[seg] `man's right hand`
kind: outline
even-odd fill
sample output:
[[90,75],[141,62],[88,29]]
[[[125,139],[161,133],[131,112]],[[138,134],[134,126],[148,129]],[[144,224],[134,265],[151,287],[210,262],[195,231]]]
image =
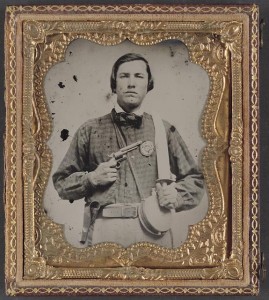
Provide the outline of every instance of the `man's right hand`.
[[116,180],[118,176],[116,167],[117,163],[114,157],[107,162],[104,162],[98,165],[98,166],[94,171],[89,173],[89,179],[92,185],[97,186],[103,186],[116,181]]

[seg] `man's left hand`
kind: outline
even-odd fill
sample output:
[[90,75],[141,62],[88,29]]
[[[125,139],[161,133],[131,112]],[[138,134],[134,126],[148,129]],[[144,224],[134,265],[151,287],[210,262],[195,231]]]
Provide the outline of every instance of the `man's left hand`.
[[169,209],[173,209],[176,207],[177,201],[177,191],[175,187],[175,182],[172,183],[168,185],[165,183],[162,185],[161,183],[157,183],[156,186],[157,193],[160,206]]

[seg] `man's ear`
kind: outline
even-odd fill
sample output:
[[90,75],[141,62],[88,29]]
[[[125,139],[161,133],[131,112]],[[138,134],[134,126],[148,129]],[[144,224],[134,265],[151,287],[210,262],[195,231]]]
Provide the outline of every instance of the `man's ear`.
[[151,78],[148,83],[147,92],[151,91],[154,87],[154,82],[153,78]]

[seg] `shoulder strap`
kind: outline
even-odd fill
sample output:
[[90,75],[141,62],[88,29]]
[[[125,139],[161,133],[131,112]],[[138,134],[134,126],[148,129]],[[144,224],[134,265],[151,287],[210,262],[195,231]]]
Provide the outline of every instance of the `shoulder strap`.
[[171,179],[171,175],[169,159],[168,146],[167,138],[165,129],[163,121],[159,115],[158,113],[154,112],[151,113],[152,116],[155,129],[155,145],[157,157],[158,175],[158,180],[169,180]]

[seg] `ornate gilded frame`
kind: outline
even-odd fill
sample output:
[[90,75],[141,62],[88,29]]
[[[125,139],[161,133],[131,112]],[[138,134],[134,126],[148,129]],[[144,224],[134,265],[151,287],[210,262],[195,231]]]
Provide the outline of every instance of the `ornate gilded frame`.
[[[236,295],[258,294],[259,288],[259,225],[258,202],[259,183],[258,96],[258,7],[254,5],[238,6],[169,6],[163,5],[67,6],[9,6],[6,11],[5,54],[6,72],[6,93],[5,184],[6,250],[6,292],[10,295],[126,295],[130,294],[217,295],[231,294]],[[187,241],[179,248],[169,249],[143,243],[124,249],[118,245],[104,244],[83,249],[74,248],[65,241],[62,227],[49,219],[42,208],[42,201],[53,158],[46,143],[53,128],[42,85],[46,73],[51,66],[64,59],[64,52],[69,43],[76,38],[87,39],[103,45],[115,45],[126,39],[141,45],[149,45],[170,39],[180,39],[188,48],[191,61],[203,67],[208,73],[210,80],[210,93],[203,113],[201,129],[207,144],[203,152],[202,167],[206,181],[210,202],[208,213],[202,221],[190,228]]]

